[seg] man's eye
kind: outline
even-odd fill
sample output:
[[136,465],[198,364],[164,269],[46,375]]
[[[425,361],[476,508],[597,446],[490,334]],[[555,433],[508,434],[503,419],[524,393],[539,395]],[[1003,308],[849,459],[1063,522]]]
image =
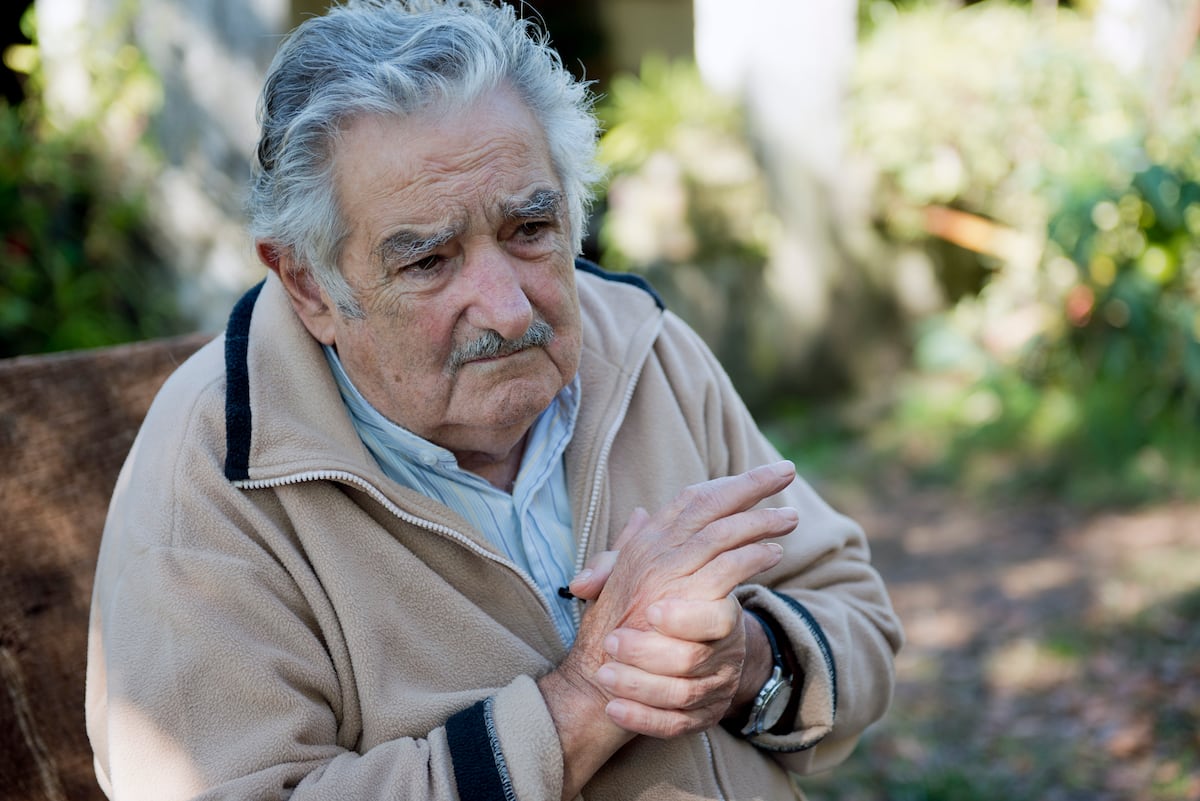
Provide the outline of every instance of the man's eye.
[[535,238],[543,233],[550,225],[549,221],[540,220],[538,221],[528,221],[521,224],[518,229],[518,235],[524,238],[529,239]]
[[441,256],[437,255],[430,255],[406,265],[403,269],[404,272],[413,272],[415,273],[428,272],[435,270],[442,264],[443,260]]

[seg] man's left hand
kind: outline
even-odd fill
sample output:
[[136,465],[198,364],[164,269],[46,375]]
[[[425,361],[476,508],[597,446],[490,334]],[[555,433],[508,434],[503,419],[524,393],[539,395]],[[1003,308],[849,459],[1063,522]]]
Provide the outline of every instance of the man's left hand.
[[[772,659],[769,645],[758,623],[746,614],[732,595],[716,602],[664,598],[646,611],[653,629],[617,628],[605,640],[605,651],[613,658],[597,671],[596,679],[616,697],[605,707],[610,720],[628,731],[659,737],[669,737],[679,733],[709,727],[746,708],[770,674]],[[622,536],[613,549],[596,555],[570,585],[571,592],[580,599],[590,601],[599,596],[619,554]],[[624,534],[636,530],[650,516],[640,508],[635,511]]]

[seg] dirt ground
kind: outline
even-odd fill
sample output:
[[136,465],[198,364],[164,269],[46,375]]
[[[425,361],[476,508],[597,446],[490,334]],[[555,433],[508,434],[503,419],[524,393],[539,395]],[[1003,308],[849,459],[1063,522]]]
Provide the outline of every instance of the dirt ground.
[[907,643],[899,658],[897,695],[886,721],[872,729],[849,762],[830,775],[802,784],[812,799],[933,800],[1035,799],[1054,801],[1200,801],[1200,503],[1163,505],[1136,510],[1085,513],[1051,503],[987,504],[958,497],[945,490],[897,487],[869,492],[821,488],[834,503],[863,523],[906,630]]

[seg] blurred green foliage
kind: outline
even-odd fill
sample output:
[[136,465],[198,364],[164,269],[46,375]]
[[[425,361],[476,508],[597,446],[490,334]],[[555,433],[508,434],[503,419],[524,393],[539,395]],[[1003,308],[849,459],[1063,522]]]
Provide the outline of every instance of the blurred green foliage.
[[[113,154],[111,131],[115,113],[142,113],[149,74],[137,53],[128,47],[121,49],[98,77],[94,88],[95,112],[63,128],[48,117],[42,99],[42,76],[34,45],[6,52],[6,62],[20,64],[26,75],[26,98],[19,107],[0,102],[0,356],[97,346],[182,332],[186,327],[176,307],[173,278],[165,262],[156,251],[140,174],[130,150]],[[36,43],[32,9],[22,20],[27,36]]]
[[600,145],[600,159],[609,171],[608,210],[600,232],[605,262],[619,269],[640,269],[670,282],[672,268],[701,260],[717,271],[723,263],[740,273],[761,265],[767,258],[772,216],[761,173],[748,144],[741,111],[732,100],[719,97],[706,87],[692,62],[671,62],[652,56],[645,61],[638,76],[624,75],[616,77],[598,110],[606,130]]
[[693,63],[648,57],[637,76],[621,75],[614,78],[598,111],[606,131],[600,143],[600,158],[609,172],[606,207],[599,234],[603,262],[609,269],[638,271],[646,275],[666,299],[667,305],[693,324],[718,355],[752,407],[776,382],[770,380],[780,350],[770,327],[770,296],[764,282],[764,270],[777,220],[771,208],[767,186],[748,140],[742,112],[733,100],[716,95],[706,87]]
[[902,327],[884,337],[903,344],[907,370],[873,377],[872,395],[840,399],[838,414],[814,410],[789,392],[772,332],[774,307],[764,277],[780,225],[738,105],[707,91],[693,66],[648,60],[638,77],[617,78],[600,109],[607,130],[600,152],[612,175],[601,233],[604,262],[645,273],[714,348],[752,407],[777,417],[766,422],[786,450],[815,449],[824,464],[841,443],[823,448],[816,440],[855,436],[873,450],[924,475],[988,491],[1007,486],[1094,501],[1129,501],[1200,492],[1200,172],[1200,122],[1191,111],[1200,99],[1200,61],[1185,58],[1177,71],[1165,52],[1154,75],[1122,73],[1099,47],[1089,4],[999,3],[961,4],[911,1],[862,3],[862,33],[847,106],[849,192],[867,186],[832,235],[858,285],[891,295],[879,314]]
[[957,11],[929,7],[910,10],[879,24],[861,44],[851,108],[855,155],[876,178],[871,205],[878,247],[869,253],[887,267],[917,253],[935,277],[945,302],[944,310],[913,323],[914,371],[898,384],[893,415],[872,432],[876,443],[935,475],[990,489],[1002,484],[1069,495],[1084,501],[1128,501],[1200,491],[1200,173],[1200,123],[1190,111],[1200,99],[1200,63],[1187,59],[1161,109],[1140,78],[1121,75],[1095,46],[1090,19],[1061,9],[1051,20],[1021,8],[992,3]]

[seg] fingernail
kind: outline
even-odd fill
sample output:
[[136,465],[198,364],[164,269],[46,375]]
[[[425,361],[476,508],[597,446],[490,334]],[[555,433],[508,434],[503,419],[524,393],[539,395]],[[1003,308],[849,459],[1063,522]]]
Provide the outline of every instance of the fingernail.
[[619,639],[614,635],[610,635],[603,641],[603,648],[605,652],[612,656],[616,656],[619,648]]
[[770,542],[768,543],[764,543],[776,558],[781,558],[783,553],[783,547],[777,543]]
[[660,607],[653,605],[646,610],[646,619],[651,625],[658,626],[663,621],[663,613]]
[[790,521],[794,524],[799,524],[799,515],[798,510],[792,507],[782,507],[778,510],[786,520]]
[[592,576],[594,571],[591,569],[586,569],[582,571],[571,580],[570,584],[574,584],[580,582],[585,581]]
[[793,462],[786,460],[775,463],[772,467],[774,474],[780,477],[785,477],[794,473],[795,470]]

